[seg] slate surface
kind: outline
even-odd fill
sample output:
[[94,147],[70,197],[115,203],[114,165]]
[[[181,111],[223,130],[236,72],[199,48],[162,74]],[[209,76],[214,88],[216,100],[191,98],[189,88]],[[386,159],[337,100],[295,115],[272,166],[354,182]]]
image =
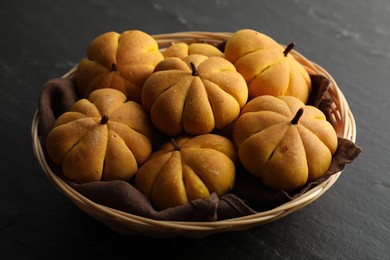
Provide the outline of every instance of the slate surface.
[[[390,184],[388,159],[390,152],[389,128],[390,66],[390,2],[386,0],[360,1],[283,0],[279,1],[232,1],[226,0],[204,1],[53,1],[1,0],[0,6],[0,143],[0,259],[68,259],[78,257],[113,259],[122,255],[161,256],[184,259],[389,259],[390,251]],[[357,144],[364,149],[359,158],[346,168],[337,182],[327,193],[308,206],[282,219],[249,230],[219,234],[201,239],[178,238],[158,239],[141,236],[121,236],[81,211],[48,181],[32,152],[30,128],[41,86],[49,79],[63,75],[85,55],[86,46],[95,36],[108,31],[122,31],[130,29],[139,29],[152,34],[197,30],[202,31],[234,31],[242,28],[251,28],[267,34],[284,44],[295,41],[297,50],[326,69],[334,78],[345,95],[354,114],[357,126]]]

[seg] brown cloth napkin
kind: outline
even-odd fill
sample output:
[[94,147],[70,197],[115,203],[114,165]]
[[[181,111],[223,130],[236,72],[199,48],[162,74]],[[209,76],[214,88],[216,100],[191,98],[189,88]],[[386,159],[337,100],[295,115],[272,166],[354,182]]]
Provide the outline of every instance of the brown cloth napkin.
[[[195,200],[187,204],[159,211],[154,209],[150,201],[129,182],[121,181],[102,181],[79,184],[66,180],[70,185],[82,195],[99,204],[140,216],[158,220],[185,221],[214,221],[244,216],[271,209],[290,201],[319,184],[334,174],[340,171],[360,154],[361,148],[349,140],[339,137],[339,146],[328,171],[322,179],[308,184],[303,188],[293,194],[289,194],[283,191],[275,191],[262,186],[257,179],[253,177],[241,166],[237,165],[236,182],[232,192],[220,197],[214,194],[203,200]],[[79,99],[73,77],[52,79],[45,83],[41,91],[38,104],[39,112],[38,132],[48,162],[59,177],[66,179],[61,173],[61,169],[53,164],[47,154],[45,148],[46,137],[52,128],[56,119],[63,113],[70,110],[74,102]],[[325,77],[318,75],[311,75],[313,83],[313,93],[308,102],[322,108],[326,111],[327,105],[332,103],[328,100],[322,100],[330,82]]]

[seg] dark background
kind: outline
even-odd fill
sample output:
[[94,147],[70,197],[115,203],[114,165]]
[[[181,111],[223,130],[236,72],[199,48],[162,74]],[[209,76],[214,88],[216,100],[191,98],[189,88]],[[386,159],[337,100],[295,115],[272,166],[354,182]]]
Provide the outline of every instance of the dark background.
[[[122,255],[131,260],[135,255],[186,259],[390,259],[390,202],[389,153],[390,41],[390,2],[386,0],[356,1],[350,0],[328,0],[237,1],[227,0],[201,1],[86,1],[0,0],[0,159],[0,259],[68,259],[80,257],[113,259]],[[156,239],[143,236],[121,236],[84,213],[50,183],[33,155],[30,132],[31,122],[36,109],[40,89],[47,80],[62,76],[85,55],[87,45],[94,37],[105,32],[137,29],[153,34],[195,30],[202,31],[235,31],[243,28],[251,28],[269,35],[282,44],[296,42],[296,50],[326,69],[334,78],[346,97],[356,120],[357,128],[357,143],[363,150],[360,156],[346,168],[334,186],[316,201],[304,208],[279,220],[245,231],[222,233],[201,239],[177,238]]]

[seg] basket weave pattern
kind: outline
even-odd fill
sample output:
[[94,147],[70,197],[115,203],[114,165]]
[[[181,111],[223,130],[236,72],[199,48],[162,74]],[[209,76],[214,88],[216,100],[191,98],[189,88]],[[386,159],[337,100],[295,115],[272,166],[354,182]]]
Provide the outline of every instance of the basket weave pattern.
[[[306,206],[318,198],[324,193],[336,182],[340,175],[341,171],[331,176],[325,181],[297,198],[273,209],[255,214],[237,218],[212,222],[196,222],[162,221],[145,218],[100,205],[88,199],[76,191],[63,179],[53,172],[46,159],[40,141],[38,130],[38,112],[33,118],[31,131],[33,144],[33,149],[36,157],[51,183],[66,196],[70,199],[82,210],[89,215],[121,234],[141,234],[149,236],[158,237],[187,236],[185,237],[203,237],[211,234],[229,231],[245,230],[283,217]],[[355,142],[356,134],[356,127],[353,115],[343,94],[330,74],[320,66],[310,61],[293,49],[290,53],[306,68],[309,73],[316,74],[320,74],[328,78],[330,85],[327,95],[332,98],[334,102],[332,107],[331,116],[329,120],[334,127],[338,136],[348,139]],[[182,32],[166,34],[153,35],[161,49],[166,48],[175,43],[180,42],[190,43],[195,42],[203,42],[216,45],[226,40],[230,37],[231,33],[225,32],[216,33],[208,32],[195,32]],[[68,77],[75,73],[76,67],[75,67],[62,77]]]

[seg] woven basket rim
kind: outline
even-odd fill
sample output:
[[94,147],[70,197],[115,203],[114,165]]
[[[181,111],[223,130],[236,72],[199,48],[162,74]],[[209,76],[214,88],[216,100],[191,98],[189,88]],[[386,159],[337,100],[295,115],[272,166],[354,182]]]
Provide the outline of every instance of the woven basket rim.
[[[311,189],[295,199],[270,210],[241,217],[210,222],[172,221],[155,220],[121,211],[98,204],[85,197],[76,191],[64,180],[51,170],[46,160],[40,140],[38,129],[38,123],[39,119],[37,110],[32,121],[31,130],[32,142],[34,154],[51,183],[61,192],[70,199],[82,210],[94,218],[102,222],[112,229],[122,234],[140,234],[157,237],[185,236],[190,237],[203,237],[215,233],[228,231],[243,230],[279,219],[309,204],[317,199],[329,189],[337,180],[342,172],[342,170],[334,174],[321,184]],[[309,72],[321,74],[329,79],[330,83],[329,95],[333,98],[334,102],[333,112],[330,120],[339,136],[355,142],[356,138],[356,126],[354,117],[343,94],[330,74],[323,68],[317,64],[309,60],[301,54],[294,50],[290,52]],[[228,38],[233,33],[229,32],[214,32],[190,31],[188,32],[181,32],[152,35],[156,40],[160,48],[165,48],[175,42],[205,42],[217,44]],[[77,68],[77,64],[70,70],[62,77],[68,77],[74,73]]]

